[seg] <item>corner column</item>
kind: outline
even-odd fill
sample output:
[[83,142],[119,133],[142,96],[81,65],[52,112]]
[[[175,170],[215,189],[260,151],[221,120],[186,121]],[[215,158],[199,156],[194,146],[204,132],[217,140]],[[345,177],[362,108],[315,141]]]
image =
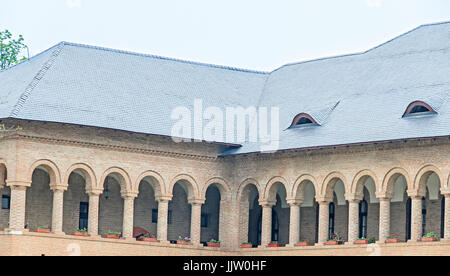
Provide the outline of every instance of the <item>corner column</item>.
[[26,198],[26,189],[32,184],[29,182],[7,181],[7,185],[10,187],[11,193],[10,215],[9,222],[9,230],[25,230],[25,220]]
[[53,191],[53,197],[52,218],[52,224],[51,229],[52,233],[62,235],[66,235],[63,231],[63,201],[64,193],[67,189],[67,186],[59,185],[51,188]]
[[290,207],[290,217],[289,238],[289,247],[293,247],[299,242],[300,236],[300,221],[301,217],[300,214],[302,201],[298,200],[288,200],[288,203]]
[[123,196],[124,202],[123,224],[123,238],[126,239],[131,239],[133,238],[134,216],[134,200],[137,196],[137,193],[130,193],[132,192],[121,195]]
[[319,216],[318,245],[324,245],[328,239],[329,237],[329,206],[330,202],[326,201],[320,201],[319,204]]
[[390,231],[390,209],[391,199],[386,197],[381,197],[383,198],[379,198],[380,204],[379,225],[379,243],[384,243],[389,235],[391,234]]
[[263,202],[259,202],[262,207],[262,220],[261,243],[261,247],[267,247],[270,242],[271,242],[272,234],[272,208],[275,204],[273,202],[265,201]]
[[171,199],[171,197],[160,197],[157,199],[158,203],[158,211],[157,232],[157,239],[162,243],[168,243],[168,218],[169,202]]
[[198,200],[194,200],[188,203],[192,204],[191,205],[191,226],[190,230],[191,242],[194,246],[201,246],[200,240],[201,234],[201,208],[204,203],[204,201]]
[[89,199],[89,203],[88,224],[88,235],[94,237],[99,237],[98,230],[98,223],[99,219],[98,215],[99,211],[99,197],[103,190],[101,189],[97,189],[89,191],[88,190]]
[[450,194],[445,194],[445,208],[444,213],[445,211],[444,218],[444,239],[446,240],[450,240]]

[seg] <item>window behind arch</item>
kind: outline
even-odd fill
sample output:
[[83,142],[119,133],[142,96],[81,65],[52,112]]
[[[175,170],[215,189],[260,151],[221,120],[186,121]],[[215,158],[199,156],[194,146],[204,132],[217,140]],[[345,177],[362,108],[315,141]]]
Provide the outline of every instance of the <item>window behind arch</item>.
[[335,226],[335,206],[333,202],[329,204],[329,238],[331,238],[331,235],[334,234]]
[[368,209],[368,204],[366,200],[362,200],[359,204],[359,238],[367,238],[367,227]]

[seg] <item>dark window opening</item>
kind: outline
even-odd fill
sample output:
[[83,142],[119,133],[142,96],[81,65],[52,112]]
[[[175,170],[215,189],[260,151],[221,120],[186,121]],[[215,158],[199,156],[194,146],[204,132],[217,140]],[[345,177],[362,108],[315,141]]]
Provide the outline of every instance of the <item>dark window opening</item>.
[[10,209],[10,196],[7,195],[3,195],[2,198],[2,209]]
[[201,214],[201,227],[206,228],[208,227],[209,221],[209,215],[207,214]]
[[309,118],[303,117],[299,119],[296,125],[300,125],[311,124],[313,123]]
[[427,210],[426,199],[424,198],[422,198],[422,237],[426,232],[426,218]]
[[168,212],[168,217],[167,222],[168,224],[172,224],[172,212],[170,209]]
[[152,223],[157,223],[158,221],[158,209],[152,209]]
[[408,198],[407,202],[406,203],[406,241],[410,240],[411,238],[411,198]]
[[419,101],[418,101],[411,103],[407,108],[403,116],[405,116],[413,114],[417,114],[436,113],[431,106],[430,107],[427,103]]
[[80,202],[79,215],[79,229],[87,229],[88,227],[88,219],[89,207],[89,203],[87,202]]
[[271,237],[272,241],[278,241],[279,239],[279,223],[277,214],[273,209],[272,212],[272,233]]
[[335,207],[334,203],[330,203],[329,206],[329,238],[331,238],[331,235],[334,234],[335,226]]
[[367,226],[368,208],[368,204],[366,200],[364,200],[359,203],[359,238],[367,238]]
[[419,105],[414,107],[413,107],[411,111],[410,110],[409,114],[420,113],[426,112],[430,112],[431,110],[430,111],[427,107]]
[[315,243],[318,243],[318,239],[319,223],[319,205],[316,201],[315,208],[316,212],[315,214],[316,218],[315,223]]
[[445,232],[445,197],[442,197],[441,206],[441,238],[444,238]]

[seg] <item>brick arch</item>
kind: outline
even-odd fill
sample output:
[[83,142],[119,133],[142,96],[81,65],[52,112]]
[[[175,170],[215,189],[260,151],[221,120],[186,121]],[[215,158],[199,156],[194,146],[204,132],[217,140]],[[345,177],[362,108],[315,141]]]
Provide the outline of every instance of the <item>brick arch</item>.
[[181,182],[181,184],[186,184],[183,186],[187,189],[188,195],[188,200],[192,200],[199,199],[199,191],[197,182],[195,180],[192,176],[185,174],[179,174],[172,180],[170,185],[168,194],[173,197],[173,190],[175,185],[179,182]]
[[332,201],[334,197],[333,192],[334,192],[334,188],[337,182],[340,180],[343,182],[344,186],[344,192],[346,192],[348,188],[345,176],[342,173],[338,172],[331,172],[325,179],[322,184],[321,196],[324,200],[328,201]]
[[410,188],[411,184],[410,178],[408,173],[405,169],[398,167],[392,169],[384,176],[382,187],[381,194],[390,198],[394,195],[394,184],[398,177],[401,176],[405,177],[407,188],[408,189]]
[[104,172],[100,181],[98,184],[98,189],[103,189],[106,178],[110,175],[113,175],[119,178],[119,182],[121,190],[121,193],[124,194],[128,192],[132,192],[132,187],[130,178],[127,172],[124,170],[118,167],[111,167]]
[[69,178],[71,174],[72,173],[77,170],[81,171],[85,180],[86,187],[86,190],[92,189],[92,188],[96,187],[97,183],[97,179],[93,170],[91,166],[85,163],[76,163],[78,164],[73,164],[67,171],[65,175],[64,181],[64,185],[68,185],[69,183]]
[[280,186],[284,186],[287,194],[289,190],[289,189],[287,180],[284,178],[280,176],[276,176],[271,178],[268,182],[265,187],[264,196],[264,200],[275,202],[276,200],[276,195],[278,190]]
[[418,106],[422,106],[429,110],[431,112],[436,112],[430,105],[422,101],[415,101],[410,104],[409,105],[405,111],[403,115],[404,116],[405,116],[411,113],[412,109]]
[[257,180],[256,180],[252,178],[246,178],[239,186],[238,191],[236,195],[236,199],[237,199],[239,203],[243,198],[243,195],[247,187],[251,185],[255,186],[257,190],[259,195],[261,195],[261,188]]
[[53,162],[49,160],[45,159],[41,159],[34,162],[31,166],[29,170],[28,177],[27,181],[32,182],[32,176],[35,170],[41,167],[45,169],[49,175],[50,179],[50,187],[55,187],[53,186],[61,185],[61,176],[60,171],[56,164]]
[[145,181],[146,178],[150,178],[150,179],[154,180],[154,183],[149,183],[152,187],[155,193],[155,198],[166,195],[166,189],[164,180],[160,174],[154,171],[149,170],[140,174],[136,181],[132,190],[136,193],[140,192],[139,191],[139,187],[142,181]]
[[372,178],[375,184],[375,188],[377,192],[380,189],[377,176],[376,175],[373,171],[369,170],[363,170],[359,172],[358,172],[354,178],[352,184],[350,188],[350,194],[355,197],[359,199],[362,199],[364,195],[363,196],[364,185],[365,181],[369,178]]
[[203,187],[201,198],[206,201],[206,194],[207,190],[211,185],[215,185],[219,190],[221,196],[221,200],[227,200],[231,199],[231,189],[230,187],[225,180],[219,177],[214,177],[210,179],[209,179]]
[[7,164],[5,160],[1,159],[0,160],[0,188],[4,188],[2,187],[5,186],[5,175],[7,175]]
[[308,174],[304,174],[299,177],[295,182],[291,190],[291,192],[289,196],[294,199],[299,199],[303,200],[304,198],[304,192],[306,185],[310,182],[313,184],[315,195],[317,190],[316,184],[317,186],[317,182],[313,176]]
[[422,167],[417,174],[414,181],[414,192],[421,196],[426,196],[426,192],[427,186],[426,187],[427,180],[430,175],[434,173],[438,176],[440,183],[440,189],[444,188],[445,182],[441,172],[436,166],[429,164]]

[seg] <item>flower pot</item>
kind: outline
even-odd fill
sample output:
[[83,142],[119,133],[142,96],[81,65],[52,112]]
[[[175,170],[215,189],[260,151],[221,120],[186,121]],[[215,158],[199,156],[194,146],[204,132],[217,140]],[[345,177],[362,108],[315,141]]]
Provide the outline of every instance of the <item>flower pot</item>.
[[433,242],[437,241],[437,238],[435,237],[425,237],[421,238],[421,241],[424,242]]
[[119,235],[107,234],[106,234],[105,238],[110,239],[119,239]]
[[177,240],[177,244],[186,245],[190,245],[190,241]]
[[298,246],[310,246],[309,242],[303,241],[304,242],[299,242],[295,245]]
[[400,241],[400,239],[398,238],[388,238],[387,240],[386,238],[386,243],[399,243]]
[[52,231],[49,229],[38,228],[37,227],[36,232],[41,233],[49,233]]
[[368,244],[368,240],[357,240],[353,243],[356,245],[363,245]]
[[240,248],[251,248],[254,246],[251,244],[242,244],[241,243]]
[[220,247],[220,243],[213,243],[207,242],[207,246],[209,247],[213,247],[218,248]]
[[157,239],[155,238],[145,237],[142,237],[138,238],[138,241],[153,242],[157,242]]
[[80,236],[84,237],[88,236],[88,233],[86,232],[81,232],[76,231],[73,235],[76,236]]
[[280,244],[278,243],[270,243],[269,242],[268,247],[280,247]]
[[339,241],[328,241],[324,244],[327,245],[338,245],[342,243]]

